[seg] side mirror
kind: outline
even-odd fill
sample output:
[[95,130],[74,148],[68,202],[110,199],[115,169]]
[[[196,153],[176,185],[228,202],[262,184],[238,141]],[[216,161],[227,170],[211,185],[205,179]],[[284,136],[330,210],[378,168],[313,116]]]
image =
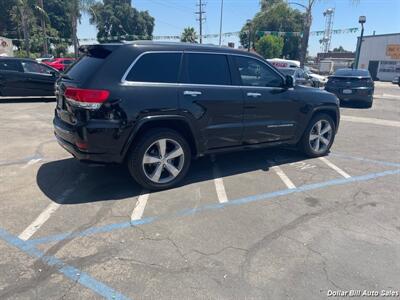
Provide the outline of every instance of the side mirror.
[[53,77],[58,77],[59,75],[60,74],[56,71],[50,71],[50,73],[52,76]]
[[288,88],[293,88],[295,84],[295,80],[293,76],[289,75],[286,75],[285,78],[285,87]]

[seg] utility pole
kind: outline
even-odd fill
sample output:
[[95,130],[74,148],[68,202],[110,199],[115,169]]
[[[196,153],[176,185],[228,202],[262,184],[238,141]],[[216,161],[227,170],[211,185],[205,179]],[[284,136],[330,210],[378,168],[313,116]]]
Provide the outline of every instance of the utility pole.
[[199,4],[196,5],[200,8],[199,9],[197,12],[194,12],[199,16],[197,20],[199,21],[199,40],[200,44],[202,44],[203,32],[202,27],[204,19],[205,21],[205,17],[203,17],[203,15],[205,12],[203,8],[204,8],[206,4],[201,1],[203,0],[199,0]]
[[224,0],[221,0],[221,8],[220,21],[220,25],[219,40],[219,46],[221,46],[222,34],[222,29],[223,13],[223,8]]
[[354,63],[353,64],[353,69],[357,69],[358,67],[360,55],[362,42],[363,42],[364,26],[365,21],[366,23],[366,17],[364,16],[360,16],[359,18],[359,22],[361,25],[362,26],[361,35],[358,41],[357,45],[356,54],[356,58]]

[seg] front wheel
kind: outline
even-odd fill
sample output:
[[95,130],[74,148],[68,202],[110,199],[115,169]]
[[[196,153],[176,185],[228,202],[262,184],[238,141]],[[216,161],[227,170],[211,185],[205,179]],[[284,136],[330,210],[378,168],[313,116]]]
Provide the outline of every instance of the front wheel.
[[326,114],[321,113],[314,116],[307,127],[303,135],[299,145],[302,151],[308,156],[313,157],[317,157],[326,155],[329,151],[333,143],[335,135],[335,124],[330,116]]
[[160,190],[170,188],[177,185],[185,176],[189,168],[191,160],[191,152],[188,144],[184,138],[177,132],[169,129],[160,129],[149,130],[135,145],[132,149],[127,162],[130,173],[132,176],[140,185],[149,190]]

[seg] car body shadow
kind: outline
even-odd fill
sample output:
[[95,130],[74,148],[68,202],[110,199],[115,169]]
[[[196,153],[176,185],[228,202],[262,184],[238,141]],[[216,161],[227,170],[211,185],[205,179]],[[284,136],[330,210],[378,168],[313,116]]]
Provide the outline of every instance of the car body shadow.
[[[89,165],[72,158],[44,163],[39,169],[37,175],[37,183],[42,192],[49,198],[55,202],[69,205],[114,200],[120,200],[140,195],[144,190],[131,177],[126,167],[122,165]],[[262,149],[228,153],[203,157],[193,161],[187,176],[178,187],[214,179],[216,177],[226,177],[261,170],[267,172],[272,166],[306,160],[307,158],[299,152],[289,149],[275,148],[273,149]]]

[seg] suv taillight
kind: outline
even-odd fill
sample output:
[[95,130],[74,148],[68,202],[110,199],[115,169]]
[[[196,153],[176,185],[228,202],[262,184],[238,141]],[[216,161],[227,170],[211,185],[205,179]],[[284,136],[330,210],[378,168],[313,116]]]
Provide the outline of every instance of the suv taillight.
[[89,109],[97,109],[101,107],[102,103],[106,101],[110,94],[108,90],[102,90],[84,89],[69,87],[67,87],[65,91],[64,95],[67,101],[71,104],[78,107]]

